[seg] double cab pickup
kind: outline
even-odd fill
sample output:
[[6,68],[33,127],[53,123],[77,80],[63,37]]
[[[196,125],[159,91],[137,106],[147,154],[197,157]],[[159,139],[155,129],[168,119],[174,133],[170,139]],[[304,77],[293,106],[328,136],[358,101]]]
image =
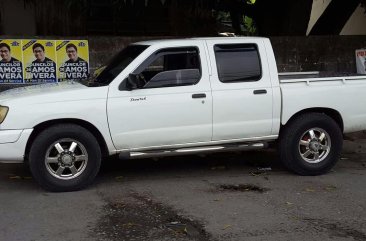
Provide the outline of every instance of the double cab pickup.
[[318,175],[326,173],[336,164],[341,152],[344,133],[366,130],[366,76],[319,77],[314,73],[278,73],[275,58],[270,41],[266,38],[233,37],[229,38],[206,38],[148,41],[131,44],[118,53],[99,74],[85,81],[72,81],[37,85],[12,89],[0,93],[0,162],[24,162],[28,163],[33,176],[42,187],[51,191],[72,191],[81,189],[92,183],[98,173],[103,157],[117,154],[122,158],[140,158],[212,152],[251,150],[265,148],[274,142],[278,148],[282,161],[289,170],[301,175]]

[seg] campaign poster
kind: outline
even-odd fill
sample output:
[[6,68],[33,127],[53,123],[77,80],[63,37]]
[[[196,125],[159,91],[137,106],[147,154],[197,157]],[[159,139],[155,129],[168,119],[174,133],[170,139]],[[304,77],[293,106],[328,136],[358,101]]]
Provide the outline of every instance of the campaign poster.
[[57,76],[59,81],[72,80],[78,80],[87,79],[89,74],[89,59],[88,40],[60,40],[56,42],[57,65],[58,67],[57,72]]
[[56,49],[54,40],[22,40],[23,59],[24,75],[24,79],[25,83],[42,83],[57,82],[56,71]]
[[0,40],[0,54],[1,58],[0,63],[0,83],[23,83],[23,78],[22,55],[22,51],[21,40]]
[[356,50],[356,59],[357,73],[362,74],[366,74],[366,49],[358,49],[360,50]]

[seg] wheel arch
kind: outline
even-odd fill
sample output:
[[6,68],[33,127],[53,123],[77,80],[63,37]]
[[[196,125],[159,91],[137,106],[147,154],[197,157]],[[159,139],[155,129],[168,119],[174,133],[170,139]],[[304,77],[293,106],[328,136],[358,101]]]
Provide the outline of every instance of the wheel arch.
[[109,156],[109,152],[108,147],[104,138],[100,131],[92,124],[89,122],[79,119],[66,118],[62,119],[58,119],[50,120],[40,123],[33,127],[33,131],[27,142],[25,152],[25,159],[27,162],[29,152],[32,145],[32,144],[37,136],[44,130],[54,125],[61,124],[75,124],[85,128],[86,129],[92,133],[92,134],[97,140],[102,152],[102,156],[103,158]]
[[286,122],[281,124],[281,130],[283,130],[286,125],[291,122],[298,117],[304,114],[313,113],[319,113],[324,114],[328,116],[334,120],[337,124],[343,133],[344,129],[344,124],[343,119],[341,115],[337,110],[329,108],[309,108],[300,111],[292,115]]

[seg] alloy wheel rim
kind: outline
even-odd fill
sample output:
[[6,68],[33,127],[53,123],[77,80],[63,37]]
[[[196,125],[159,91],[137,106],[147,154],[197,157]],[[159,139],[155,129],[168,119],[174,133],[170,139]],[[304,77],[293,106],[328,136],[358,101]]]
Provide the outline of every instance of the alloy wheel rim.
[[68,138],[66,139],[61,139],[53,143],[47,150],[45,157],[45,163],[47,171],[53,176],[57,178],[57,179],[66,180],[74,179],[83,173],[87,165],[88,161],[88,154],[84,145],[77,141],[73,139]]
[[331,140],[329,135],[324,129],[318,128],[311,128],[302,134],[298,146],[299,154],[304,161],[311,164],[319,163],[323,161],[329,154],[331,149]]

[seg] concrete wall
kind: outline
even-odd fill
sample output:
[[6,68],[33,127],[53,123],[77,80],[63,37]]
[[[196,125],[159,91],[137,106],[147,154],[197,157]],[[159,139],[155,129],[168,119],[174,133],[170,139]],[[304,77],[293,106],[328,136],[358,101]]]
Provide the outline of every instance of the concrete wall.
[[[271,40],[275,54],[278,68],[280,72],[303,71],[320,71],[356,73],[355,53],[355,49],[366,48],[366,36],[312,36],[310,37],[272,37]],[[115,54],[131,42],[153,39],[170,38],[170,37],[103,37],[99,36],[95,37],[84,37],[84,39],[89,39],[90,57],[90,62],[91,72],[104,64]],[[14,87],[14,85],[8,85],[0,84],[0,91],[9,88]],[[46,37],[49,39],[58,39],[53,37]]]
[[293,71],[322,71],[337,72],[341,73],[345,72],[352,73],[356,73],[355,52],[356,49],[366,48],[366,36],[312,36],[308,37],[272,37],[271,40],[274,50],[277,62],[277,65],[280,72]]

